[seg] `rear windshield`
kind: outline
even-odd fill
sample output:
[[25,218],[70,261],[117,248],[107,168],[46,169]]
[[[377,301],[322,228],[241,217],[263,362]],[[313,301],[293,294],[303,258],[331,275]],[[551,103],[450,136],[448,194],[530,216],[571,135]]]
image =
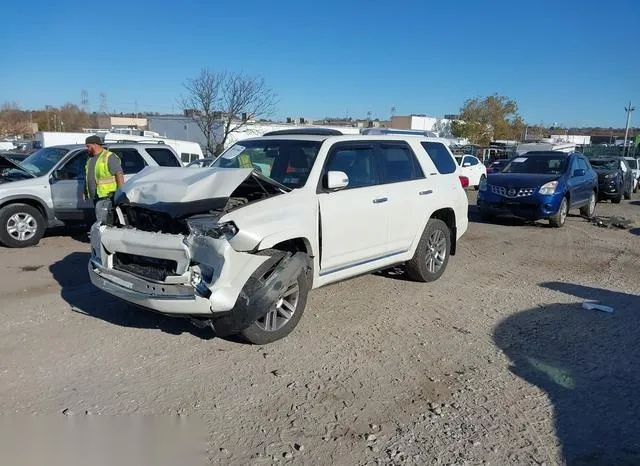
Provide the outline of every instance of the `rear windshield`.
[[263,139],[265,140],[243,141],[237,143],[225,151],[211,166],[222,168],[252,168],[259,171],[264,175],[290,188],[298,188],[304,186],[314,163],[322,142],[318,141]]
[[591,166],[595,169],[601,169],[614,170],[618,168],[618,161],[614,159],[591,159],[590,162]]
[[525,156],[515,158],[509,162],[507,166],[501,171],[504,173],[540,174],[547,174],[554,175],[564,173],[567,163],[567,156],[557,155],[559,156],[529,156],[525,155]]

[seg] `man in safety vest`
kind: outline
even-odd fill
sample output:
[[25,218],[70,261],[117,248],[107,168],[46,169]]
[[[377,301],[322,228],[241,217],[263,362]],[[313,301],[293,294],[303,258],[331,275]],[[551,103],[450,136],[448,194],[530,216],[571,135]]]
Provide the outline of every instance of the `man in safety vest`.
[[98,136],[93,135],[86,138],[85,142],[89,155],[85,168],[86,171],[84,195],[85,199],[92,199],[95,205],[99,200],[107,198],[111,195],[124,184],[124,178],[120,160],[116,154],[104,149],[102,141]]

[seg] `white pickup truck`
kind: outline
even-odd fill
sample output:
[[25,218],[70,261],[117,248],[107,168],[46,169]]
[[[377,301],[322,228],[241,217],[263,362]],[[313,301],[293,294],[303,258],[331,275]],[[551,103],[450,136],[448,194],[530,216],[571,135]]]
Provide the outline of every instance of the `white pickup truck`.
[[91,231],[90,277],[95,286],[128,302],[167,315],[187,317],[199,325],[211,325],[219,336],[239,334],[253,344],[267,344],[290,334],[302,316],[310,289],[397,265],[405,265],[409,279],[426,282],[438,279],[444,272],[450,256],[455,254],[457,241],[466,230],[468,202],[459,177],[459,168],[447,146],[436,138],[399,135],[382,136],[340,135],[337,131],[321,129],[279,131],[262,137],[242,140],[223,153],[209,169],[149,167],[127,181],[112,200],[98,208],[98,219]]

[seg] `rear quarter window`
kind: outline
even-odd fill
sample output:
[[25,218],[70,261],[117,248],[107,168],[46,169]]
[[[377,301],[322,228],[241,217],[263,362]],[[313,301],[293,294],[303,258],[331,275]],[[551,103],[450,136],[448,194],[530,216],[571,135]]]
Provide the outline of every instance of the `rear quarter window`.
[[168,167],[180,167],[181,165],[177,158],[175,156],[172,151],[166,148],[147,148],[146,151],[159,166]]
[[422,147],[424,148],[440,174],[448,174],[455,173],[457,169],[457,165],[455,161],[444,144],[437,142],[421,142]]

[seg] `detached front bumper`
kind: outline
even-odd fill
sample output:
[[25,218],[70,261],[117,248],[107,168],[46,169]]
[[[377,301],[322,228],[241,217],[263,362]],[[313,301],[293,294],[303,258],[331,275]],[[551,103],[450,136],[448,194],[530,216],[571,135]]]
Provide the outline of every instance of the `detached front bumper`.
[[[269,257],[235,251],[226,240],[200,236],[190,236],[165,234],[94,224],[91,231],[91,258],[89,264],[89,274],[93,284],[104,291],[125,301],[163,314],[181,316],[211,317],[217,314],[232,311],[243,288],[251,276]],[[133,259],[139,261],[133,267],[122,262]],[[165,268],[159,275],[155,263]],[[166,264],[172,264],[169,271]]]
[[477,205],[481,212],[497,216],[509,216],[521,218],[529,220],[536,220],[548,218],[556,214],[560,206],[562,198],[561,194],[545,195],[535,194],[525,197],[514,198],[504,197],[500,195],[484,191],[478,195]]

